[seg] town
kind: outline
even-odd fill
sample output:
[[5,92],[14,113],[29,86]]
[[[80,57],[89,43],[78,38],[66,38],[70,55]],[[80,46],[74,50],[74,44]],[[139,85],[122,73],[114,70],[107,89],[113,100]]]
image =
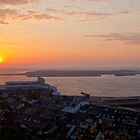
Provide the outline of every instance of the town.
[[9,139],[24,139],[30,140],[34,139],[41,140],[60,140],[64,139],[69,140],[140,140],[140,111],[126,108],[122,108],[109,104],[110,102],[113,103],[119,100],[107,100],[103,102],[99,99],[92,97],[88,94],[81,92],[81,96],[66,96],[60,94],[56,87],[45,83],[44,78],[38,77],[37,81],[9,81],[0,86],[0,139],[4,140]]

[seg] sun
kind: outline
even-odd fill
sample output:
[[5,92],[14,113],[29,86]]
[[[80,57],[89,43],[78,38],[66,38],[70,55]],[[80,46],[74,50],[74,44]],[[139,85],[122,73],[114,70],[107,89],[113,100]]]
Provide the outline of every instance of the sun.
[[0,64],[3,63],[3,59],[4,58],[0,57]]

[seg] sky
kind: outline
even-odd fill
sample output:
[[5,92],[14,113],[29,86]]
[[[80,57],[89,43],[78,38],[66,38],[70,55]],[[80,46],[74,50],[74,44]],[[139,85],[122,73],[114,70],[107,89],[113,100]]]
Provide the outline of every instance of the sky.
[[0,0],[0,70],[5,69],[45,69],[74,69],[78,68],[79,69],[109,67],[133,67],[140,68],[140,0]]

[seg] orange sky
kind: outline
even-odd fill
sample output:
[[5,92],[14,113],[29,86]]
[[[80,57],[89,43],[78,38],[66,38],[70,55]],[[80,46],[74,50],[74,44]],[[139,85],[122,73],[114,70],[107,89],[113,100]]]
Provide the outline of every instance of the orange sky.
[[18,67],[33,68],[39,69],[44,68],[57,68],[59,67],[64,69],[67,67],[84,67],[82,68],[91,67],[135,67],[140,68],[140,5],[140,0],[106,0],[102,1],[98,0],[58,0],[34,0],[14,0],[10,1],[6,0],[0,0],[0,54],[0,68]]

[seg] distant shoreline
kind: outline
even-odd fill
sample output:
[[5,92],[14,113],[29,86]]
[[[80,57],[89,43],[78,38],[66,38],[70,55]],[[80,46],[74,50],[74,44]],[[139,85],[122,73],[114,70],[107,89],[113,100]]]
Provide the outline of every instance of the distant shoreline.
[[24,73],[13,73],[9,74],[7,73],[5,74],[0,74],[0,76],[6,76],[19,75],[25,75],[26,77],[26,74]]
[[24,75],[28,77],[35,77],[39,76],[44,77],[99,77],[103,75],[113,75],[117,77],[124,76],[137,76],[135,75],[140,74],[140,71],[134,70],[38,70],[40,71],[35,71],[20,73],[1,73],[0,76],[5,76]]
[[136,76],[136,74],[140,74],[140,71],[132,70],[40,70],[36,71],[26,72],[25,75],[29,77],[34,77],[38,76],[45,77],[87,77],[85,76],[89,77],[88,76],[92,77],[96,77],[100,76],[99,77],[103,75],[107,75],[122,76]]

